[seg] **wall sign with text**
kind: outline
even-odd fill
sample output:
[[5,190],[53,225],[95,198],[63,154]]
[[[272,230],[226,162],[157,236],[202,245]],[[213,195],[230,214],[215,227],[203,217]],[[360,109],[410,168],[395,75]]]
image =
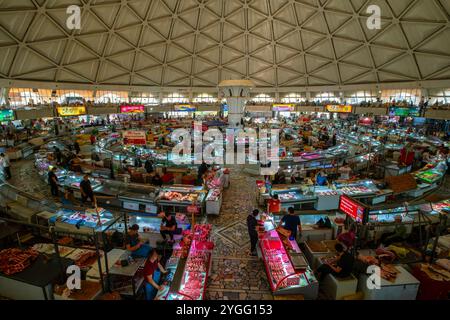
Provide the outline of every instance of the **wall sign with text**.
[[327,104],[326,109],[328,112],[337,113],[351,113],[352,111],[352,106],[348,105],[328,105]]
[[74,116],[85,115],[86,113],[86,107],[84,106],[78,106],[76,107],[57,107],[57,111],[59,116]]

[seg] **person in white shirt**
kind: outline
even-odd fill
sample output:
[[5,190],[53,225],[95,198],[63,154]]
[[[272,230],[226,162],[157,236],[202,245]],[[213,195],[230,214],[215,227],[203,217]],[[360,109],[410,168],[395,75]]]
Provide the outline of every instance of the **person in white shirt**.
[[11,179],[12,175],[11,174],[10,165],[10,161],[8,156],[3,153],[0,154],[1,162],[1,163],[3,167],[5,178],[7,180]]
[[344,165],[339,169],[340,177],[341,180],[349,180],[350,178],[351,171],[352,171],[350,167],[347,163],[344,162]]

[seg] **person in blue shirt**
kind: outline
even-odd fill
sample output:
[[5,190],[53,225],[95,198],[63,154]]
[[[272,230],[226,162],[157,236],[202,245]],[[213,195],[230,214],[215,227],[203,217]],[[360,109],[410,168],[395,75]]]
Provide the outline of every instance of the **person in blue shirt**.
[[294,240],[297,239],[297,233],[301,234],[302,230],[301,223],[299,216],[295,215],[294,213],[294,209],[295,208],[291,207],[288,210],[288,215],[283,216],[283,217],[280,222],[279,227],[283,227],[285,229],[292,232],[289,238],[290,240]]
[[318,172],[316,176],[316,185],[321,186],[326,186],[327,184],[327,178],[325,173],[322,170]]

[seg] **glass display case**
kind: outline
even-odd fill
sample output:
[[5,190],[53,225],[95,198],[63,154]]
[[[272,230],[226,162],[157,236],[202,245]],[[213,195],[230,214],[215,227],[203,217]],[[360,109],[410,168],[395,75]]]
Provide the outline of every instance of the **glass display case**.
[[[68,187],[73,188],[78,190],[80,188],[80,184],[83,179],[83,175],[78,175],[68,172],[65,173],[67,174],[60,176],[57,175],[60,183],[63,187]],[[100,186],[101,182],[100,181],[96,179],[90,178],[91,185],[93,190]]]
[[431,170],[426,170],[416,173],[416,177],[422,181],[432,184],[436,182],[437,182],[443,178],[443,174],[441,171],[434,169],[429,169]]
[[102,231],[115,221],[114,217],[112,213],[102,208],[95,209],[86,209],[85,211],[81,211],[66,209],[59,209],[49,220],[49,225],[53,225],[61,231],[71,231],[78,230],[78,232],[88,232],[90,233]]
[[205,291],[208,277],[210,272],[212,251],[214,247],[213,242],[203,241],[199,241],[193,240],[189,252],[187,259],[178,258],[174,258],[172,265],[177,265],[176,270],[171,280],[171,284],[169,289],[158,293],[159,299],[172,300],[203,300],[205,296]]
[[304,294],[306,298],[311,298],[311,296],[317,296],[318,286],[318,282],[306,262],[302,267],[295,269],[293,263],[294,259],[298,259],[303,257],[296,241],[282,240],[274,227],[272,219],[264,221],[264,232],[260,237],[259,246],[262,257],[271,289],[274,294]]
[[160,206],[161,210],[169,212],[177,212],[186,213],[189,207],[195,204],[199,209],[198,211],[202,213],[204,212],[204,207],[207,191],[200,186],[196,187],[179,187],[175,186],[168,188],[163,188],[160,192],[157,198],[156,203]]
[[300,209],[302,206],[314,203],[317,199],[316,195],[304,192],[303,188],[299,186],[295,186],[291,187],[287,187],[282,189],[272,189],[270,192],[270,196],[278,195],[282,208],[286,209],[290,207],[294,207],[296,209]]
[[191,204],[196,202],[199,203],[204,201],[205,197],[204,192],[198,192],[202,190],[202,187],[174,187],[172,188],[165,188],[161,190],[158,199],[160,202],[183,203]]
[[397,216],[401,216],[404,223],[413,223],[420,209],[419,204],[414,206],[404,206],[388,209],[373,210],[369,211],[369,218],[368,223],[376,224],[377,223],[394,223]]
[[351,183],[339,183],[335,182],[334,185],[335,189],[340,192],[347,195],[352,196],[359,196],[370,195],[375,194],[380,191],[372,180],[365,180],[363,181],[359,181]]

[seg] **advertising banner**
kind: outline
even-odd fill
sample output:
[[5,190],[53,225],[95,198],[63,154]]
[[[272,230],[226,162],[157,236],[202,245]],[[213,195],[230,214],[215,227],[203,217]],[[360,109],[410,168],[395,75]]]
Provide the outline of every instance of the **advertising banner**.
[[295,110],[295,105],[293,104],[275,104],[272,106],[272,110],[276,112],[294,112]]
[[365,213],[365,208],[363,205],[356,201],[345,195],[342,195],[340,199],[339,208],[340,212],[341,211],[350,217],[355,221],[359,223],[364,223]]
[[197,107],[186,104],[183,104],[185,105],[175,105],[174,107],[174,111],[180,111],[191,112],[195,112]]
[[326,109],[328,112],[339,113],[351,113],[352,111],[352,106],[348,105],[328,105],[327,104]]
[[147,142],[146,137],[146,132],[144,131],[124,131],[123,134],[123,143],[126,145],[146,145]]
[[59,116],[76,116],[85,115],[86,113],[86,107],[84,106],[78,106],[76,107],[57,107],[57,111]]
[[130,106],[126,105],[122,105],[124,106],[120,106],[120,112],[123,113],[144,113],[145,111],[145,106],[143,105],[134,105]]

